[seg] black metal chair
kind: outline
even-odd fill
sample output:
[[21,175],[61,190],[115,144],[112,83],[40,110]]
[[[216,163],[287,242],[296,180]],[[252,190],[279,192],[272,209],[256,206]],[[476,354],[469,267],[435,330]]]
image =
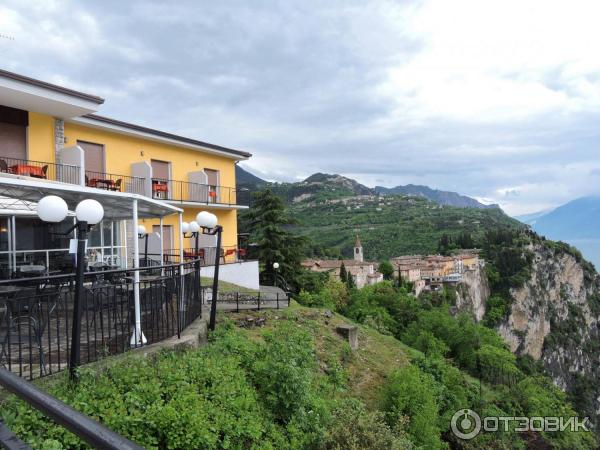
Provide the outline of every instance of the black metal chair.
[[[45,350],[43,346],[43,338],[44,332],[57,305],[59,291],[52,287],[47,286],[41,289],[34,287],[25,287],[9,298],[5,298],[5,323],[6,329],[2,341],[0,352],[0,363],[6,366],[10,357],[15,353],[10,350],[14,346],[19,359],[18,363],[22,367],[24,363],[31,366],[34,360],[33,356],[36,350],[38,354],[36,358],[40,365],[40,373],[46,373]],[[3,359],[7,362],[2,363]]]
[[9,172],[9,168],[7,163],[4,159],[0,159],[0,172],[8,173]]

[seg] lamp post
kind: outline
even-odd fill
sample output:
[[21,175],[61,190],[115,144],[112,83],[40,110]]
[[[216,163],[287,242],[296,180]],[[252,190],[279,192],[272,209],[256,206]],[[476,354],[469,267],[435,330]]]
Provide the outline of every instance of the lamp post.
[[138,225],[137,229],[138,239],[140,239],[144,238],[145,239],[144,248],[144,267],[148,267],[148,234],[144,225]]
[[274,274],[274,287],[277,287],[277,278],[278,270],[280,266],[278,262],[274,262],[273,264]]
[[202,233],[208,235],[217,235],[217,240],[215,256],[215,264],[213,278],[212,297],[210,313],[209,329],[214,332],[216,321],[216,306],[218,295],[218,280],[219,276],[220,254],[222,232],[223,228],[218,223],[217,215],[204,211],[197,214],[196,220],[197,224],[202,228]]
[[[194,267],[196,273],[194,283],[194,300],[196,304],[200,304],[200,298],[199,293],[201,285],[200,284],[200,276],[199,247],[199,234],[201,227],[195,220],[189,223],[185,222],[182,223],[182,232],[185,238],[194,238],[194,256],[195,260]],[[202,305],[200,305],[200,317],[202,317]]]
[[[87,234],[90,228],[100,222],[104,215],[104,209],[98,201],[91,199],[87,199],[80,202],[75,209],[77,234],[77,245],[76,274],[71,345],[71,352],[69,360],[69,372],[72,379],[76,378],[76,370],[80,362],[81,307],[81,301],[83,293],[83,284],[85,268],[85,255],[87,240]],[[41,220],[49,222],[60,222],[66,218],[68,211],[68,207],[65,201],[57,196],[48,196],[41,199],[38,203],[37,214]],[[67,232],[71,232],[73,228]]]

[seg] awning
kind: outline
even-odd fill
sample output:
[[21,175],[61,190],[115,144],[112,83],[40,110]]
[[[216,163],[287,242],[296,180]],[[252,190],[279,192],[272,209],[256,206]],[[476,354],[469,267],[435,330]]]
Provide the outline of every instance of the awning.
[[37,202],[42,198],[48,195],[57,195],[65,200],[70,210],[74,211],[78,203],[85,199],[94,199],[101,203],[104,209],[104,218],[112,220],[132,220],[133,201],[137,199],[137,214],[139,219],[158,218],[183,212],[183,210],[167,203],[141,195],[104,190],[71,184],[37,179],[9,174],[1,174],[0,179],[0,208],[0,214],[5,213],[28,215],[36,210]]

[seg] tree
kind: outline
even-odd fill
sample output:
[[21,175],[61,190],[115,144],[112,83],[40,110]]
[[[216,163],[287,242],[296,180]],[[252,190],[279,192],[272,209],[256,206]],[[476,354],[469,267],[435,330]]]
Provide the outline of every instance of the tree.
[[253,193],[253,206],[240,219],[242,228],[249,232],[251,241],[257,244],[257,256],[265,273],[273,274],[273,263],[278,262],[280,266],[278,272],[288,283],[296,284],[296,279],[302,271],[300,264],[304,248],[307,243],[306,239],[288,231],[287,227],[295,223],[288,217],[283,201],[269,189]]
[[348,289],[351,289],[356,287],[356,285],[354,281],[354,278],[350,272],[348,272],[347,275],[347,282],[346,282]]
[[453,247],[452,239],[448,234],[444,233],[440,238],[438,244],[438,253],[442,255],[449,255],[450,251]]
[[340,281],[344,283],[347,283],[347,272],[344,263],[342,262],[340,269]]
[[383,276],[384,280],[392,280],[393,278],[394,272],[394,268],[390,261],[382,261],[379,265],[378,270]]

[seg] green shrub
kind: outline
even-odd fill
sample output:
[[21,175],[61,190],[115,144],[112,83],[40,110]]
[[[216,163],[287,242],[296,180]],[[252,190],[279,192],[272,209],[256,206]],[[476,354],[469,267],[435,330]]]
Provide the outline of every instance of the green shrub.
[[415,447],[403,431],[398,429],[392,430],[385,421],[385,415],[379,411],[370,412],[366,410],[363,403],[355,399],[346,399],[332,412],[332,421],[326,433],[323,447],[328,450],[361,450],[365,449],[380,450],[409,450]]
[[437,387],[431,375],[422,373],[418,367],[410,365],[392,372],[383,390],[383,410],[387,412],[387,419],[390,427],[395,428],[408,420],[407,431],[412,441],[424,448],[433,450],[442,448],[440,437],[441,431],[439,427],[438,406],[435,400],[437,391]]

